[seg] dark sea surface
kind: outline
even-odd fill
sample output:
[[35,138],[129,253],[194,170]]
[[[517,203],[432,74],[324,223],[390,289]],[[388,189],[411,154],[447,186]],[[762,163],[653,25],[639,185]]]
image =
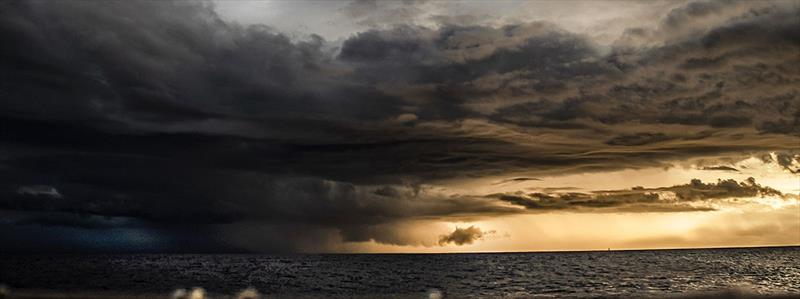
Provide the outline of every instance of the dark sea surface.
[[333,298],[434,298],[440,294],[444,298],[615,297],[661,297],[673,294],[701,293],[735,289],[742,289],[755,294],[800,294],[800,247],[772,248],[585,252],[462,254],[293,255],[67,255],[0,255],[0,282],[8,286],[10,295],[16,290],[44,290],[72,293],[162,294],[167,298],[178,288],[203,287],[208,298],[229,297],[248,287],[256,288],[266,298]]

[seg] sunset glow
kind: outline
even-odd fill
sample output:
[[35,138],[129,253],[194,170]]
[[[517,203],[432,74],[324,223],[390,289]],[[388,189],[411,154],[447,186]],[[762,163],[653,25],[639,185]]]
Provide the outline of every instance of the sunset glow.
[[67,252],[180,252],[323,253],[400,252],[404,253],[546,251],[800,245],[800,90],[798,1],[567,1],[174,1],[14,1],[1,4],[0,39],[7,41],[2,54],[0,161],[0,240],[10,252],[50,249]]

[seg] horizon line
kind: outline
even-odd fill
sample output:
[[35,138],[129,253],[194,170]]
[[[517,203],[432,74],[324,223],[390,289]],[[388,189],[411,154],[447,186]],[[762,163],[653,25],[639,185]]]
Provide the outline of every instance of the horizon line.
[[582,253],[605,252],[627,252],[650,251],[669,251],[692,250],[724,250],[747,249],[769,249],[792,248],[800,248],[800,243],[785,245],[765,245],[743,246],[722,246],[700,247],[676,247],[654,248],[595,249],[577,250],[533,250],[511,251],[480,251],[458,252],[278,252],[274,253],[262,252],[172,252],[167,251],[159,252],[155,251],[151,252],[123,252],[101,251],[70,252],[20,251],[0,251],[0,256],[5,255],[43,255],[47,254],[58,255],[155,255],[159,254],[170,255],[423,255],[488,254],[520,254],[543,253]]

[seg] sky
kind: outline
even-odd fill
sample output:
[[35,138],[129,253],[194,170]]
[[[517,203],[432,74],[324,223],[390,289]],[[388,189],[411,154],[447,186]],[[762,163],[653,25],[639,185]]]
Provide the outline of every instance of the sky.
[[800,4],[796,1],[84,1],[33,1],[0,2],[0,127],[0,250],[12,252],[250,252],[257,253],[396,252],[421,253],[629,249],[800,245]]

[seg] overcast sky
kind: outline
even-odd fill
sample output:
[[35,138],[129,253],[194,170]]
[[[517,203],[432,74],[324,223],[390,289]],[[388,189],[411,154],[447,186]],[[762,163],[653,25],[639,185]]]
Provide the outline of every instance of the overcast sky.
[[0,242],[6,251],[145,252],[455,252],[780,245],[800,244],[800,4],[796,1],[405,1],[9,1],[0,3],[0,139]]

